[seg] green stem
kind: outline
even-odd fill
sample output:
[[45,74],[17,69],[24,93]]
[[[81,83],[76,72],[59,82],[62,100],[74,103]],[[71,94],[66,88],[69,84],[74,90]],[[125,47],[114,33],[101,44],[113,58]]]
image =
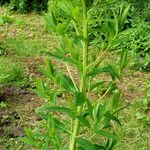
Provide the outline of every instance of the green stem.
[[[87,66],[88,60],[88,45],[89,47],[88,42],[88,22],[87,11],[86,0],[81,0],[83,9],[83,34],[84,38],[83,47],[83,59],[82,66],[83,70],[82,68],[82,73],[80,83],[80,92],[83,92],[85,87],[86,81]],[[70,145],[69,150],[75,150],[76,148],[76,138],[78,135],[79,130],[80,126],[80,123],[78,119],[75,119],[73,130],[73,132],[70,138]],[[80,114],[82,110],[82,106],[78,107],[77,110],[78,114]]]

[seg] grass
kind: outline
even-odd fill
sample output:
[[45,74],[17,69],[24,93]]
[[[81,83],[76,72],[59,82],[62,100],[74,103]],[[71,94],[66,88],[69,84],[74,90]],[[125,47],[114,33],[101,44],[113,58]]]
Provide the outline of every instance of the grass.
[[[29,78],[31,74],[39,75],[34,69],[35,63],[42,64],[41,51],[50,50],[57,47],[54,37],[44,31],[44,25],[42,20],[42,16],[35,14],[30,14],[24,15],[16,14],[6,15],[6,9],[1,7],[0,10],[0,46],[0,84],[12,83],[20,86],[24,85],[28,82],[25,78]],[[149,97],[146,98],[146,89],[145,85],[150,74],[149,72],[146,73],[137,71],[137,72],[127,69],[125,72],[124,82],[119,86],[123,93],[123,99],[126,103],[130,103],[130,106],[122,112],[122,127],[118,127],[118,131],[120,140],[117,146],[116,145],[116,150],[149,150],[150,144],[149,140],[150,138],[150,134],[149,117],[150,107],[147,102],[149,99]],[[35,99],[29,98],[31,100],[27,103],[22,104],[18,102],[20,99],[16,102],[15,107],[12,103],[12,109],[19,111],[22,116],[22,124],[28,124],[27,121],[32,120],[36,121],[32,117],[36,114],[29,114],[40,104],[41,100],[37,101]],[[19,150],[23,150],[30,149],[18,141],[18,139],[5,137],[0,137],[0,150]],[[23,118],[29,118],[27,119]]]
[[132,103],[128,110],[127,110],[121,115],[123,116],[122,120],[123,126],[118,130],[120,141],[117,146],[116,149],[119,150],[149,150],[150,144],[150,140],[149,142],[150,136],[150,129],[149,131],[150,124],[149,126],[150,118],[150,112],[145,112],[150,110],[147,109],[149,109],[147,103],[148,100],[144,99],[140,99],[142,100],[138,100]]
[[42,51],[44,51],[44,49],[40,44],[39,42],[29,39],[20,38],[18,39],[9,39],[5,41],[5,45],[13,52],[16,54],[14,55],[23,56],[39,56]]
[[18,63],[20,62],[14,62],[13,60],[9,59],[6,57],[0,57],[0,84],[12,83],[15,82],[17,83],[22,81],[24,77],[24,66],[20,64]]

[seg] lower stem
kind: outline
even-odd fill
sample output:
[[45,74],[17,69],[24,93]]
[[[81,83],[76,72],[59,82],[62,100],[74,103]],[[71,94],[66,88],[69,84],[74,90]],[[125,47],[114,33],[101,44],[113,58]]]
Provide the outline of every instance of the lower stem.
[[[78,135],[79,129],[80,124],[78,119],[75,119],[74,125],[73,132],[70,139],[70,145],[69,150],[75,150],[76,148],[76,136]],[[81,107],[78,108],[78,113],[82,112],[81,111]]]

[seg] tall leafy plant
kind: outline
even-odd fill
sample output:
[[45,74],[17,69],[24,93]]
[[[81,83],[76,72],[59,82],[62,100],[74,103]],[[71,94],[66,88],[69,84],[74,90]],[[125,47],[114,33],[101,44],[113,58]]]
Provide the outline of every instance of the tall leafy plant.
[[[122,18],[114,13],[114,18],[110,22],[106,19],[108,29],[112,36],[105,44],[105,48],[98,52],[97,53],[92,50],[92,44],[89,39],[90,30],[91,26],[90,21],[90,9],[87,9],[87,5],[86,0],[82,0],[76,3],[70,0],[64,0],[59,2],[59,5],[62,11],[66,14],[67,18],[57,18],[54,11],[50,11],[49,18],[45,17],[51,29],[55,34],[58,40],[59,47],[55,50],[46,54],[56,59],[63,63],[64,71],[59,70],[53,65],[52,60],[48,59],[47,58],[45,67],[39,67],[40,70],[47,79],[36,78],[36,85],[37,88],[35,92],[40,96],[45,99],[45,104],[35,111],[42,117],[42,121],[38,124],[34,130],[26,129],[27,137],[22,139],[26,143],[30,144],[40,149],[46,150],[50,149],[65,150],[92,150],[105,149],[109,150],[113,149],[117,141],[117,137],[115,133],[115,128],[116,124],[121,125],[121,124],[118,118],[118,113],[123,107],[120,100],[121,93],[117,87],[117,81],[120,80],[123,69],[126,67],[127,53],[123,51],[120,58],[120,64],[116,70],[111,64],[103,66],[101,62],[106,56],[106,52],[119,32],[119,27],[121,27],[126,18],[127,8],[122,11]],[[106,89],[100,94],[96,95],[96,92],[105,85]],[[103,76],[103,74],[107,75],[108,80],[100,80],[100,76]],[[110,30],[110,25],[115,28],[115,32]],[[70,34],[70,28],[74,30]]]

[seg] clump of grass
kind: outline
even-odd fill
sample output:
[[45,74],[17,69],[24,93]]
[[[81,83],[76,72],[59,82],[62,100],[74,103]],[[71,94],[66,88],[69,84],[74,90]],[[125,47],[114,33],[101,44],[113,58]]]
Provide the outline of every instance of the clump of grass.
[[0,56],[4,55],[5,51],[5,46],[1,41],[0,43]]
[[16,26],[20,26],[24,27],[26,24],[25,20],[24,20],[20,18],[16,18],[15,20],[15,24]]
[[0,15],[0,25],[4,25],[11,24],[13,22],[14,18],[8,14],[7,13],[5,14]]
[[11,83],[9,82],[13,83],[22,81],[24,78],[24,66],[19,63],[15,62],[17,63],[13,62],[13,60],[8,59],[5,57],[1,57],[0,60],[0,84],[2,84]]
[[36,56],[40,55],[41,51],[43,51],[43,49],[42,45],[35,43],[34,40],[21,38],[17,38],[19,39],[10,39],[6,40],[6,43],[5,41],[6,46],[12,50],[16,55],[21,56]]

